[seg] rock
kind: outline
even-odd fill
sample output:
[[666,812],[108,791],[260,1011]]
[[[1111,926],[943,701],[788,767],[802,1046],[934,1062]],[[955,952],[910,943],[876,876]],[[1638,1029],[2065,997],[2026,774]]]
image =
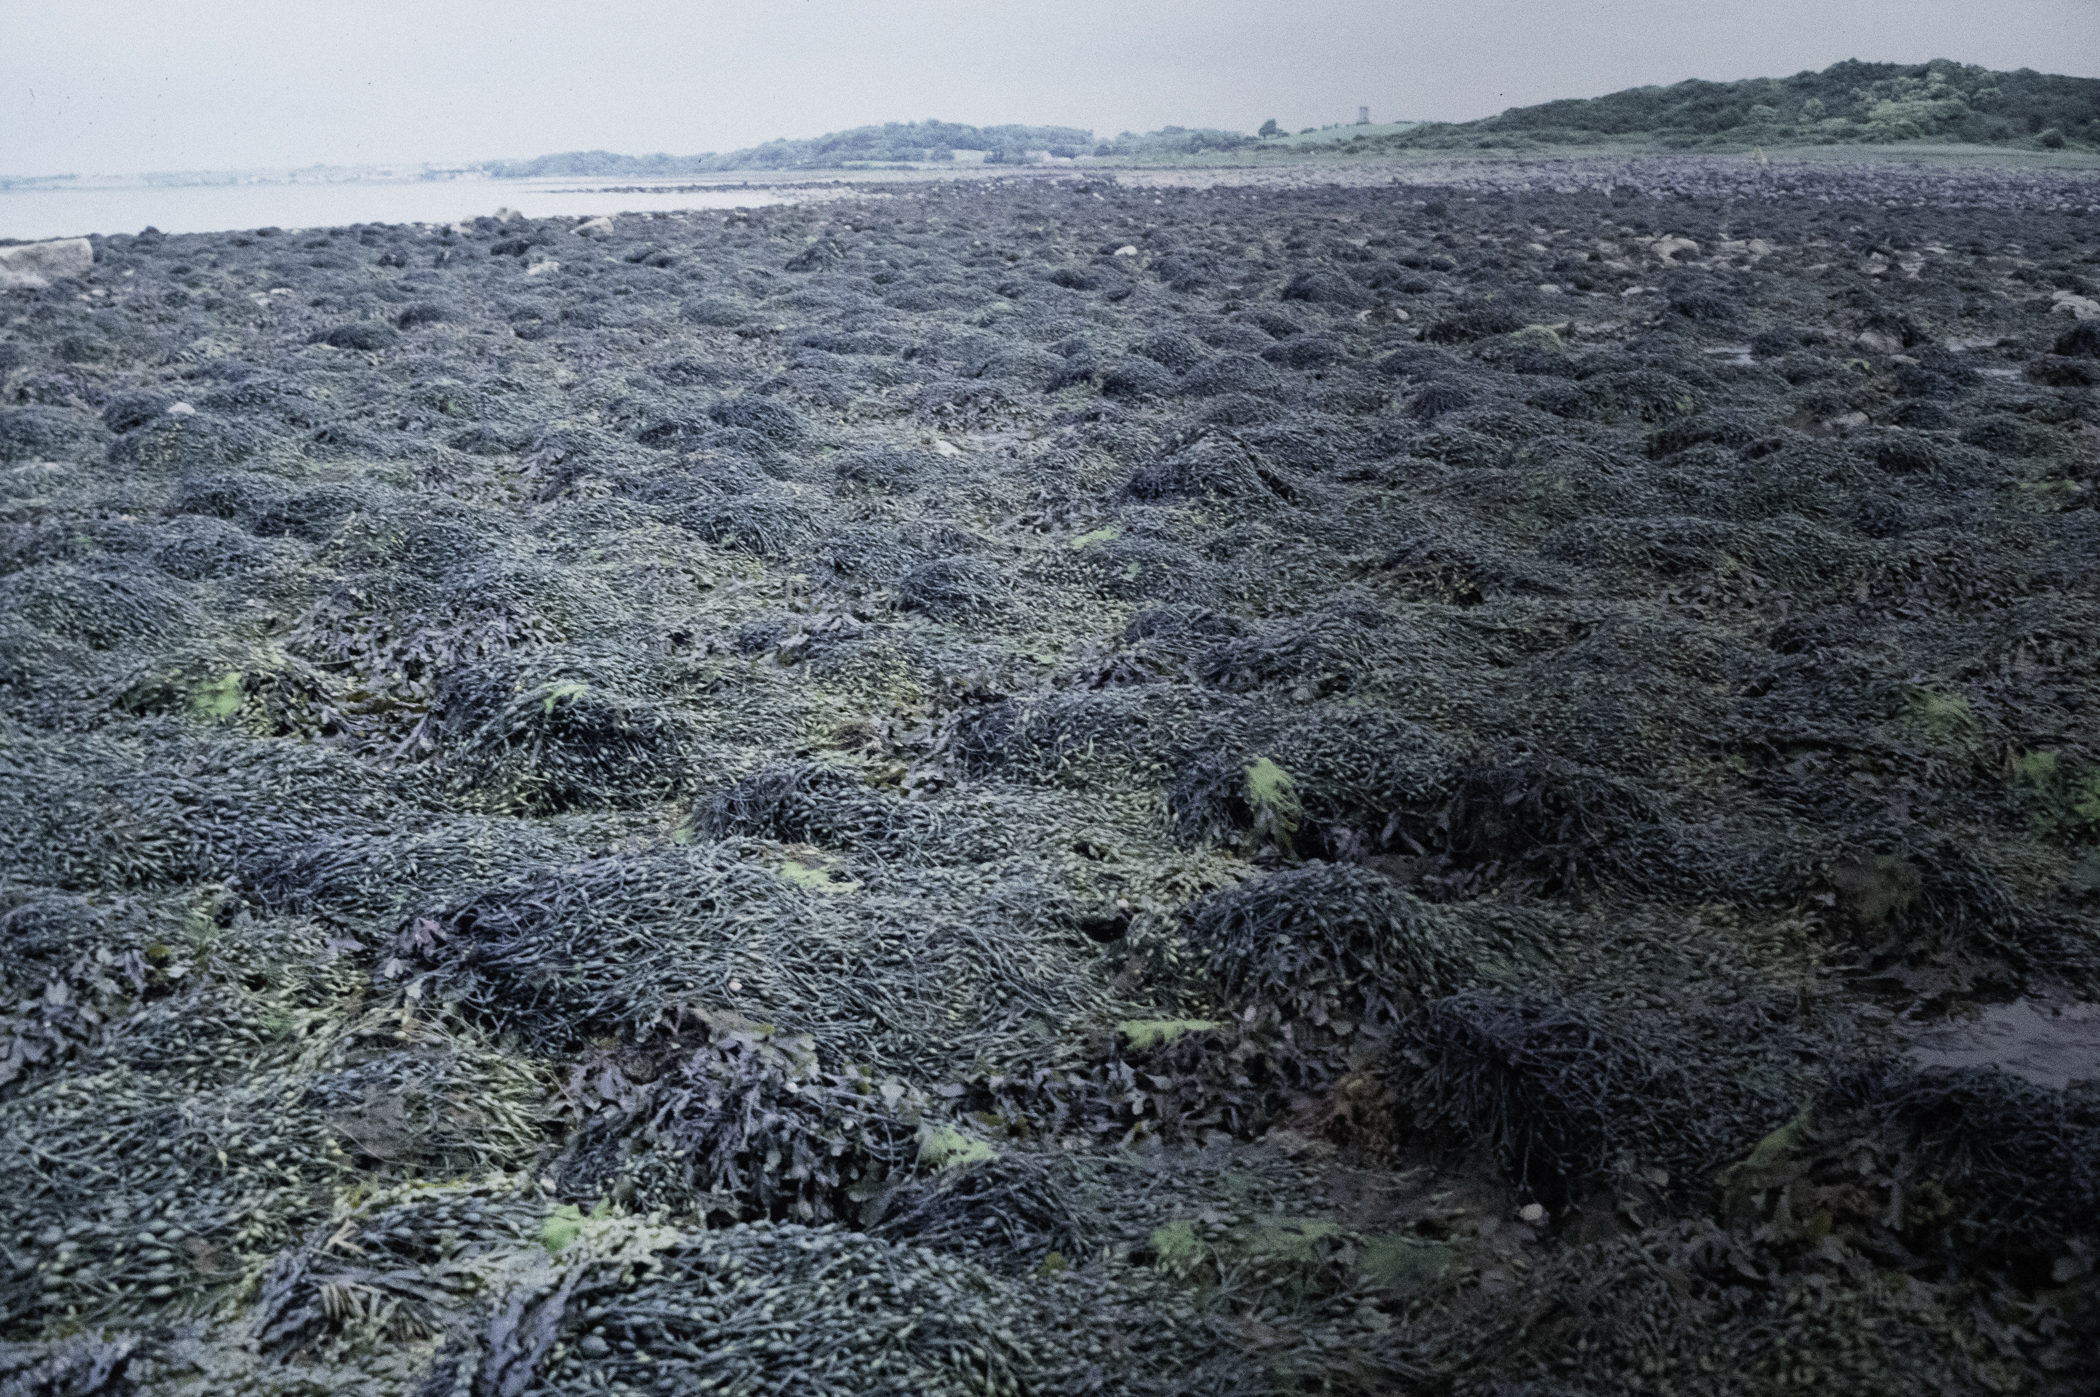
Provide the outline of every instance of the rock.
[[2067,314],[2078,320],[2100,319],[2100,302],[2091,298],[2067,292],[2058,292],[2054,298],[2052,313]]
[[582,236],[609,234],[613,231],[613,222],[609,217],[599,216],[584,221],[571,229],[572,234]]
[[54,279],[83,275],[93,266],[93,247],[85,237],[0,247],[0,289],[31,289],[45,287]]

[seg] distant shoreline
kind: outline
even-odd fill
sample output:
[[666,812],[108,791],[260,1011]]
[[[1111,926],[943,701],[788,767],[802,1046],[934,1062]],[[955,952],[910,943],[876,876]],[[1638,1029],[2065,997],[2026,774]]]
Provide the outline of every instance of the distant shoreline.
[[451,224],[510,208],[532,218],[688,212],[901,193],[915,187],[970,187],[1020,181],[1103,182],[1154,189],[1341,187],[1514,189],[1559,186],[1712,187],[1717,174],[1729,186],[1817,185],[1848,168],[1881,176],[1953,176],[1974,182],[1974,202],[2079,211],[2100,208],[2100,155],[1954,147],[1819,146],[1721,154],[1616,147],[1558,152],[1434,151],[1248,160],[1216,156],[1169,161],[1103,160],[1053,165],[964,164],[929,167],[725,173],[717,177],[611,182],[601,176],[451,180],[383,180],[0,190],[0,242],[135,232],[149,225],[170,233],[204,233],[251,227],[313,228],[366,224]]
[[689,192],[903,178],[966,179],[1061,176],[1093,172],[1176,170],[1261,170],[1304,165],[1334,166],[1429,165],[1463,162],[1570,162],[1668,158],[1790,163],[1862,162],[1874,164],[1932,162],[1991,163],[2051,169],[2100,169],[2100,152],[2035,150],[1989,145],[1929,144],[1816,144],[1720,150],[1690,150],[1636,142],[1520,148],[1386,150],[1363,152],[1279,142],[1269,146],[1168,157],[1088,156],[1021,164],[970,162],[847,162],[836,166],[738,170],[678,176],[670,180],[622,179],[616,175],[503,175],[468,169],[418,173],[392,167],[301,178],[301,171],[154,172],[84,176],[0,176],[0,194],[263,188],[332,188],[419,185],[438,187],[547,187],[579,192]]

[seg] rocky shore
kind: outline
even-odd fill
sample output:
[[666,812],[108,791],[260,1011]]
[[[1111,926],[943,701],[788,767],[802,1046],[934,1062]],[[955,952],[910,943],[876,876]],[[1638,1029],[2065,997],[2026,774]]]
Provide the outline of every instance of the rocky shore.
[[748,211],[95,238],[0,255],[0,1044],[0,1393],[667,1393],[2081,1393],[2100,1380],[2100,1047],[2100,176],[2047,165],[1642,156],[871,182],[820,202]]

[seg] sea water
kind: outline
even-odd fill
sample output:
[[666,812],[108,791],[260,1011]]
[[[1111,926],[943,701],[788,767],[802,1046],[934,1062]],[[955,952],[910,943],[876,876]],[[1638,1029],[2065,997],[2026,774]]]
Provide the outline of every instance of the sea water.
[[835,191],[824,185],[788,187],[725,182],[624,182],[600,179],[509,180],[477,179],[96,186],[83,188],[0,189],[0,238],[31,240],[99,234],[136,233],[150,225],[166,233],[213,232],[271,226],[289,229],[368,223],[452,223],[510,207],[532,218],[612,215],[627,212],[748,207],[823,196]]

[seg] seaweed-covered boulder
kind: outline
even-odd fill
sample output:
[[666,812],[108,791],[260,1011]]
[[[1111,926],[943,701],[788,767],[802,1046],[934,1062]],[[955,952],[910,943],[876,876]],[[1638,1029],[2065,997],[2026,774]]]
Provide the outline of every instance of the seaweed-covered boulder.
[[714,840],[749,837],[821,844],[837,844],[840,827],[849,823],[849,809],[874,792],[849,772],[805,762],[773,763],[708,796],[695,810],[691,823],[695,835]]
[[11,462],[53,457],[74,451],[95,436],[93,424],[72,411],[58,407],[30,406],[0,410],[0,461]]
[[578,1086],[608,1107],[591,1115],[552,1170],[557,1189],[566,1199],[589,1207],[602,1201],[707,1216],[729,1223],[769,1219],[817,1222],[857,1218],[866,1202],[909,1172],[920,1151],[916,1118],[925,1105],[890,1081],[885,1091],[867,1077],[824,1070],[809,1038],[777,1038],[767,1032],[725,1027],[710,1043],[678,1052],[675,1068],[642,1085],[625,1081],[611,1058],[577,1069]]
[[1181,382],[1182,390],[1191,396],[1212,397],[1229,393],[1245,393],[1263,396],[1277,396],[1284,392],[1285,382],[1274,367],[1255,355],[1234,352],[1221,354],[1190,371]]
[[770,398],[744,394],[721,403],[710,412],[711,419],[722,426],[752,431],[772,443],[783,447],[801,440],[806,426],[799,414],[789,405]]
[[[534,814],[623,806],[665,797],[684,781],[680,724],[655,707],[575,680],[557,680],[524,689],[500,701],[488,715],[447,746],[451,778],[478,803],[497,810]],[[457,679],[439,696],[464,706],[465,694]]]
[[1571,888],[1600,876],[1655,874],[1646,858],[1660,834],[1660,819],[1651,800],[1623,779],[1554,760],[1533,759],[1475,768],[1461,776],[1438,820],[1444,858],[1468,884],[1518,880],[1549,888]]
[[1604,1179],[1638,1114],[1636,1102],[1652,1071],[1641,1044],[1613,1033],[1575,1004],[1473,990],[1430,1002],[1403,1023],[1399,1048],[1416,1068],[1408,1094],[1420,1124],[1449,1132],[1461,1145],[1491,1149],[1518,1187],[1557,1209],[1572,1192]]
[[938,620],[953,621],[983,616],[997,607],[1007,594],[1007,581],[997,565],[981,558],[960,555],[928,560],[910,569],[898,582],[898,595],[905,606]]
[[339,349],[364,352],[375,352],[392,347],[400,338],[393,328],[376,322],[351,322],[313,333],[307,341],[311,344],[323,344]]
[[[2062,1088],[2046,1086],[1995,1068],[1920,1067],[1900,1062],[1862,1071],[1838,1083],[1816,1103],[1823,1131],[1793,1130],[1784,1153],[1828,1156],[1843,1141],[1856,1149],[1863,1134],[1883,1147],[1876,1171],[1919,1180],[1916,1189],[1946,1198],[1952,1206],[1916,1209],[1861,1221],[1893,1228],[1919,1245],[1941,1232],[1963,1252],[2037,1270],[2092,1244],[2100,1201],[2100,1101],[2089,1078]],[[1760,1161],[1727,1179],[1732,1204],[1749,1203],[1751,1191],[1777,1181],[1758,1177]],[[1772,1163],[1784,1162],[1781,1149],[1773,1149]]]
[[2100,319],[2080,319],[2075,325],[2057,338],[2053,347],[2058,356],[2100,359]]
[[1368,305],[1372,298],[1360,285],[1340,273],[1322,268],[1310,268],[1295,274],[1280,292],[1280,299],[1352,308]]
[[1341,345],[1327,337],[1310,335],[1292,338],[1266,348],[1259,353],[1261,358],[1282,368],[1296,370],[1310,370],[1323,368],[1342,359],[1346,355]]
[[1432,344],[1459,344],[1516,331],[1524,327],[1525,321],[1521,315],[1504,307],[1484,306],[1458,311],[1432,322],[1423,332],[1422,338]]
[[1270,873],[1209,895],[1190,906],[1183,915],[1189,940],[1204,954],[1208,971],[1230,1003],[1262,1003],[1321,1020],[1348,1005],[1373,1013],[1447,990],[1469,978],[1475,951],[1462,931],[1433,917],[1396,885],[1359,865],[1316,862]]
[[1175,373],[1183,373],[1209,358],[1209,351],[1201,342],[1180,331],[1161,331],[1143,337],[1131,344],[1129,352],[1160,364]]
[[224,466],[249,459],[265,451],[273,440],[270,433],[241,418],[199,413],[183,415],[161,414],[113,440],[106,455],[113,465],[158,472],[171,472]]
[[0,576],[0,611],[57,636],[78,640],[99,650],[159,637],[179,628],[189,614],[183,590],[153,569],[108,558],[90,566],[49,564]]
[[104,404],[101,415],[104,423],[113,433],[125,433],[146,425],[167,412],[177,401],[172,394],[154,390],[135,390],[115,394]]
[[1132,355],[1108,367],[1102,375],[1101,390],[1104,396],[1114,399],[1129,399],[1170,396],[1179,391],[1179,384],[1172,372],[1148,357]]
[[1142,500],[1214,497],[1232,499],[1293,499],[1297,490],[1286,472],[1275,467],[1243,439],[1228,430],[1202,429],[1186,440],[1172,446],[1141,466],[1131,477],[1126,488],[1131,497]]

